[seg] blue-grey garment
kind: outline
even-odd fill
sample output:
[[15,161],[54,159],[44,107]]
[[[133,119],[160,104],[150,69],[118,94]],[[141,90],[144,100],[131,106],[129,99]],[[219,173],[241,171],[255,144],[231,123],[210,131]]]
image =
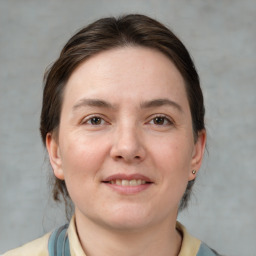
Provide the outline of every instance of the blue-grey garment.
[[49,240],[48,245],[49,256],[70,256],[70,252],[69,241],[67,232],[68,228],[68,224],[65,225],[60,227],[54,230],[50,236]]
[[[65,225],[61,227],[54,230],[50,236],[48,244],[49,256],[70,256],[70,251],[68,235],[67,234],[68,224]],[[201,243],[201,244],[198,252],[196,256],[217,256],[220,254],[217,254],[217,253],[202,242]]]
[[207,246],[205,243],[201,242],[201,244],[199,250],[197,254],[197,256],[218,256],[218,255],[220,256],[217,252]]

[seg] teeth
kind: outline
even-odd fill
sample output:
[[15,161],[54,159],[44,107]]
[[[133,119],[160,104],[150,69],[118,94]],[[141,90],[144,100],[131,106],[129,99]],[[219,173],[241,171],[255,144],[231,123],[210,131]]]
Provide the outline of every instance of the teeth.
[[[122,185],[122,181],[121,180],[116,180],[116,183],[117,185]],[[114,181],[113,181],[114,182]],[[115,184],[115,183],[114,183]]]
[[129,181],[127,180],[122,180],[122,184],[121,182],[122,186],[128,186],[129,185]]
[[136,186],[146,184],[146,181],[144,180],[139,179],[139,180],[134,179],[132,180],[122,180],[116,179],[118,180],[112,180],[111,179],[110,184],[115,184],[121,186]]
[[137,181],[135,180],[130,180],[129,183],[130,186],[136,186],[137,185]]

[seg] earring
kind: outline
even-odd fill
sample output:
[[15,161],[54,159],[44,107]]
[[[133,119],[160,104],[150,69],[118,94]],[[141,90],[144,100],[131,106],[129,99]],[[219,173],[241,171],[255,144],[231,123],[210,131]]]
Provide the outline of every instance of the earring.
[[196,174],[196,170],[192,170],[192,174]]

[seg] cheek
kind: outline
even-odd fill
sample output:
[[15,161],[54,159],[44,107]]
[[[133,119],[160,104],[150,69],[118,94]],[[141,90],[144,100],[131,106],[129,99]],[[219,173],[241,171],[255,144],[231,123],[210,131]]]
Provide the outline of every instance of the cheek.
[[98,170],[101,164],[104,159],[105,153],[105,148],[99,141],[95,140],[86,139],[81,136],[74,136],[76,137],[67,138],[61,147],[62,166],[65,178],[66,179],[70,177],[75,178],[76,176],[79,180],[83,176],[89,176],[93,177]]
[[75,205],[80,205],[85,199],[84,195],[87,194],[87,201],[93,198],[94,194],[95,185],[97,185],[99,180],[98,175],[101,168],[105,153],[104,148],[99,146],[97,143],[79,138],[80,139],[70,139],[66,138],[66,142],[62,146],[61,154],[62,162],[62,167],[66,184],[71,198]]
[[151,145],[151,154],[153,158],[156,163],[156,165],[161,166],[161,169],[166,171],[169,175],[174,174],[181,175],[185,173],[188,169],[190,165],[192,157],[192,149],[193,151],[192,143],[189,143],[189,138],[182,136],[171,136],[166,138],[165,138],[157,143],[152,143],[153,147]]
[[171,205],[177,205],[181,199],[186,189],[189,178],[190,172],[192,144],[190,144],[188,139],[183,136],[183,137],[176,136],[175,138],[171,138],[166,139],[160,143],[154,149],[151,153],[154,163],[156,170],[159,174],[159,181],[163,186],[163,192],[166,196],[166,200],[164,203],[168,204],[173,201]]

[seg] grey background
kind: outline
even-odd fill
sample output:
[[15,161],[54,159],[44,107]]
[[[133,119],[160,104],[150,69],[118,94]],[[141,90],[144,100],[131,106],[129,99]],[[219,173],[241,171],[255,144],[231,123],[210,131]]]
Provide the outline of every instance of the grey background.
[[147,0],[138,0],[120,1],[116,0],[84,1],[56,0],[52,1],[16,0],[0,0],[0,178],[0,253],[18,246],[43,234],[65,220],[62,206],[57,206],[51,201],[47,181],[50,170],[39,136],[39,120],[42,90],[42,80],[45,67],[54,61],[67,39],[81,27],[103,16],[134,12],[147,14],[165,23],[181,38],[193,56],[200,75],[206,102],[207,113],[206,118],[208,133],[208,152],[196,184],[190,207],[179,216],[179,220],[186,225],[190,232],[223,254],[237,256],[245,255],[250,256],[256,255],[256,204],[255,200],[256,192],[256,71],[255,57],[256,45],[256,2],[252,0],[224,0],[220,1],[190,0]]

